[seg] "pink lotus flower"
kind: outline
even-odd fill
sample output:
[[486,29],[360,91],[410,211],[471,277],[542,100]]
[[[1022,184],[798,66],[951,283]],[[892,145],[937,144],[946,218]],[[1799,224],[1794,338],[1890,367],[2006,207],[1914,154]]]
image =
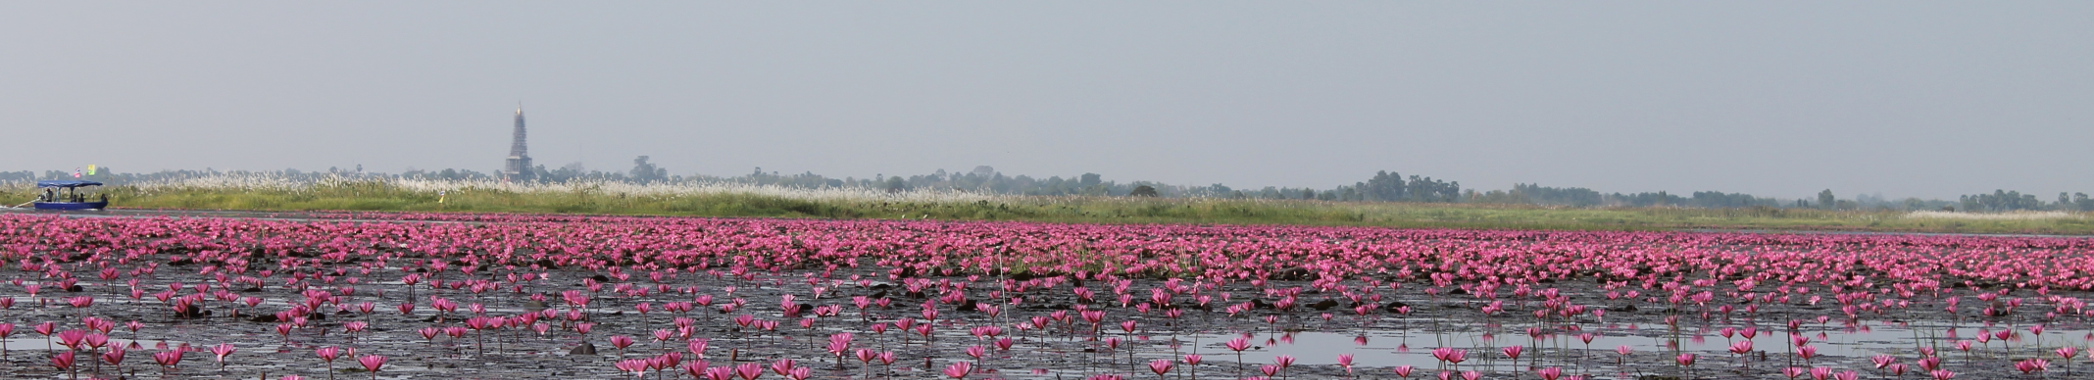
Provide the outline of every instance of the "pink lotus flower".
[[372,373],[372,378],[375,379],[376,375],[385,364],[388,358],[384,356],[374,355],[365,355],[357,358],[358,362],[367,370]]
[[179,350],[173,350],[169,351],[156,352],[153,356],[156,362],[162,366],[171,368],[178,367],[179,362],[182,361],[185,351]]
[[1562,374],[1562,369],[1559,367],[1550,367],[1536,371],[1538,376],[1545,380],[1557,380]]
[[1872,362],[1877,369],[1882,369],[1887,367],[1887,366],[1896,362],[1895,356],[1879,354],[1871,357]]
[[943,374],[948,377],[956,379],[965,379],[968,375],[972,373],[973,367],[971,363],[962,361],[963,362],[955,362],[944,369]]
[[[1559,328],[1590,343],[1575,327],[1609,307],[1703,309],[1664,319],[1675,326],[1697,314],[1711,319],[1741,310],[1756,318],[1760,306],[1832,302],[1855,327],[1926,308],[1957,313],[1958,298],[1970,298],[1996,320],[2053,321],[2088,317],[2077,298],[2052,292],[2094,286],[2094,278],[2058,273],[2094,273],[2083,257],[2084,239],[2029,237],[1900,236],[1832,236],[1722,233],[1462,231],[1335,227],[1124,225],[1107,226],[1034,223],[634,218],[597,216],[381,213],[355,219],[472,221],[471,229],[443,223],[315,223],[211,218],[58,220],[0,214],[0,239],[17,245],[6,269],[53,281],[14,281],[10,286],[31,290],[77,289],[75,284],[98,273],[103,281],[86,286],[97,294],[122,294],[124,276],[156,282],[127,289],[141,303],[146,294],[183,312],[277,313],[277,331],[289,345],[306,332],[324,343],[330,325],[356,332],[361,321],[316,323],[320,315],[366,309],[365,305],[427,298],[447,319],[472,309],[464,324],[480,331],[529,326],[551,342],[555,331],[630,333],[655,311],[683,314],[693,310],[677,297],[712,298],[676,276],[710,276],[718,282],[810,295],[812,320],[834,318],[842,306],[819,303],[855,283],[861,290],[886,273],[898,289],[930,298],[935,326],[906,324],[913,333],[969,325],[985,347],[1004,348],[1002,317],[1017,317],[1025,339],[1096,334],[1106,320],[1150,310],[1177,319],[1179,301],[1220,302],[1213,310],[1247,324],[1316,315],[1301,311],[1311,296],[1350,301],[1363,326],[1382,323],[1373,310],[1408,311],[1381,298],[1415,295],[1440,299],[1459,294],[1487,305],[1494,318],[1536,318],[1530,337]],[[441,297],[567,285],[571,275],[603,276],[532,297],[542,303],[568,297],[576,306],[502,317]],[[1955,345],[1967,352],[1995,340],[2021,347],[2018,338],[2046,338],[2047,325],[1991,331]],[[1037,308],[1012,306],[1039,292],[1066,292],[1048,298],[1090,299],[1054,316],[1020,316]],[[82,320],[87,335],[67,340],[48,322],[38,332],[81,349],[97,348],[115,324]],[[778,312],[738,299],[697,310],[704,318]],[[1549,289],[1541,284],[1590,275],[1630,280],[1603,280],[1593,292]],[[606,314],[584,309],[598,299],[619,305],[652,303],[644,315]],[[1819,348],[1809,345],[1845,331],[1786,336],[1800,348],[1795,358],[1814,360]],[[1041,277],[1016,282],[995,275],[1019,258]],[[894,298],[854,300],[863,321],[837,324],[872,324],[873,308],[890,308]],[[663,344],[699,331],[691,321],[652,335]],[[1297,268],[1330,281],[1272,280],[1278,268]],[[1913,367],[1941,371],[1942,359],[1922,348]],[[1202,280],[1150,281],[1132,273],[1186,273]],[[827,265],[852,278],[798,277]],[[33,307],[70,303],[79,297],[45,299],[31,294]],[[1791,329],[1831,319],[1815,315],[1784,322]],[[979,301],[974,313],[940,312],[967,300]],[[398,353],[396,342],[361,342],[358,346]],[[421,334],[463,336],[471,330],[453,326]],[[1108,342],[1119,350],[1142,340],[1129,334]],[[745,327],[773,330],[779,322],[749,319]],[[1723,332],[1753,341],[1753,327]],[[1727,342],[1734,354],[1751,354],[1745,342]],[[391,294],[435,288],[437,297]],[[2082,355],[2059,348],[2061,366]],[[644,360],[657,370],[671,358],[658,356]],[[1899,364],[1878,362],[1878,371],[1896,373]],[[1151,320],[1116,327],[1135,333]],[[1246,340],[1228,345],[1239,353],[1253,346]],[[236,290],[263,288],[245,299]],[[1943,299],[1951,307],[1941,310],[1929,298]],[[831,344],[839,357],[851,346]],[[737,296],[723,285],[715,295]],[[1618,360],[1636,358],[1624,347]]]
[[51,358],[52,365],[58,369],[68,371],[72,370],[76,360],[74,351],[62,351]]
[[316,349],[316,355],[320,358],[330,363],[339,357],[341,353],[341,349],[338,347],[329,346]]
[[644,376],[645,372],[650,368],[650,363],[644,359],[628,359],[615,362],[613,366],[621,371],[629,373],[634,377]]
[[828,352],[839,357],[848,351],[852,342],[854,335],[848,332],[833,334],[829,340],[829,345],[827,346]]
[[760,377],[764,374],[762,365],[755,363],[744,363],[739,365],[735,369],[735,373],[744,380],[754,380]]
[[109,339],[106,335],[99,333],[91,333],[82,339],[81,345],[88,347],[91,349],[98,349],[107,345]]
[[223,367],[227,357],[235,352],[236,348],[231,343],[225,343],[213,347],[211,350],[214,354],[218,363]]
[[1432,356],[1440,361],[1454,364],[1458,364],[1466,360],[1467,350],[1456,349],[1448,347],[1435,348],[1432,352]]
[[1170,360],[1154,360],[1148,363],[1148,366],[1151,371],[1160,376],[1171,371],[1175,363]]
[[707,349],[709,345],[709,340],[705,339],[692,339],[687,345],[688,350],[699,357],[705,357],[704,353]]
[[2036,372],[2047,370],[2050,362],[2044,359],[2027,359],[2015,363],[2014,368],[2026,374]]
[[100,356],[103,362],[113,365],[120,365],[125,358],[127,350],[120,346],[112,347],[110,351],[104,353]]

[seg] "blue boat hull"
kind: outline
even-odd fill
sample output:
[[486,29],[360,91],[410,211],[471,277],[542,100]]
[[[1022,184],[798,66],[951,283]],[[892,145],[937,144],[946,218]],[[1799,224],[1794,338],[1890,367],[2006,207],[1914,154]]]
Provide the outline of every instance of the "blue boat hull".
[[108,204],[108,202],[38,202],[34,204],[35,209],[42,210],[97,210],[104,209]]

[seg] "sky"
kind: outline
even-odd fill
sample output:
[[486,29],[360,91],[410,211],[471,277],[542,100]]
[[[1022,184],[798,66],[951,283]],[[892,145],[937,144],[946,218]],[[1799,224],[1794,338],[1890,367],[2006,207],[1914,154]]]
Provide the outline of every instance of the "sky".
[[169,169],[319,170],[360,165],[372,171],[455,168],[495,171],[508,153],[512,116],[520,102],[529,119],[531,155],[537,164],[623,171],[641,154],[675,174],[738,175],[755,170],[861,177],[992,167],[1008,175],[1102,174],[1107,180],[1323,188],[1363,181],[1379,170],[1459,181],[1465,188],[1504,189],[1516,183],[1585,187],[1607,192],[1720,190],[1791,199],[1819,192],[1939,198],[2004,189],[2040,194],[2094,189],[2094,2],[1330,2],[1164,1],[940,2],[616,2],[461,1],[339,2],[65,2],[0,4],[0,140],[0,170],[65,170],[97,163],[128,173]]

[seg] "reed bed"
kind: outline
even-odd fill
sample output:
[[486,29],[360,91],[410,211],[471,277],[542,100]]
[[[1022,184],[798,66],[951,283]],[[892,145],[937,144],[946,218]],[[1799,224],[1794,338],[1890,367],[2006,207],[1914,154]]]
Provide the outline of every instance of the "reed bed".
[[[920,189],[892,192],[860,187],[804,188],[711,181],[640,183],[589,180],[563,183],[518,183],[378,177],[296,180],[275,175],[227,175],[120,185],[106,189],[119,208],[278,211],[411,211],[864,219],[1003,220],[1077,223],[1368,226],[1421,228],[1592,230],[1748,230],[2040,234],[2093,235],[2094,225],[2081,213],[2056,212],[1985,214],[1887,210],[1837,210],[1758,208],[1712,209],[1665,207],[1613,208],[1577,208],[1498,204],[1396,203],[1335,202],[1306,200],[1003,195],[951,189]],[[0,199],[11,205],[34,197],[33,183],[0,183]]]

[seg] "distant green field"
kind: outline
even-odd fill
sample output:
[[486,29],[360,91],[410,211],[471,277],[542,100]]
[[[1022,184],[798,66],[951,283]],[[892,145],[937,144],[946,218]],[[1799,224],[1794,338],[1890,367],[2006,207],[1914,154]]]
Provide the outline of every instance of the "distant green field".
[[[452,192],[440,203],[435,191],[377,181],[316,185],[293,189],[177,188],[113,187],[107,190],[119,208],[146,208],[278,211],[338,210],[537,213],[865,219],[1013,220],[1046,222],[1331,225],[1486,229],[1612,230],[1662,230],[1707,229],[2046,234],[2094,235],[2094,224],[2083,213],[2000,220],[1910,217],[1903,211],[1834,211],[1807,209],[1553,208],[1522,205],[1399,203],[1352,203],[1292,200],[1197,199],[1093,197],[968,196],[964,197],[802,196],[787,190],[745,191],[651,191],[586,187],[562,191],[473,188]],[[9,191],[7,199],[28,199],[26,191]]]

